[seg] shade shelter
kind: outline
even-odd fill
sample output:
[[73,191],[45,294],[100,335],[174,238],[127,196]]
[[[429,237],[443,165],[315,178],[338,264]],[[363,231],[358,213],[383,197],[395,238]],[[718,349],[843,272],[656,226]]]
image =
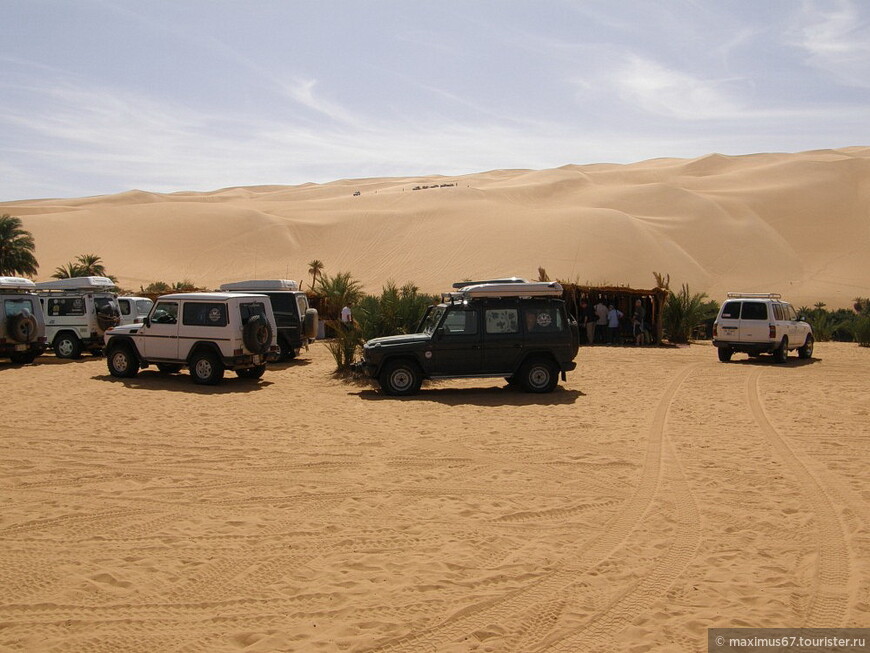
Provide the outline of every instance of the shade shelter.
[[655,343],[661,343],[663,334],[662,312],[667,295],[667,291],[663,288],[645,289],[637,289],[624,286],[592,286],[561,282],[563,289],[563,297],[571,313],[582,322],[580,302],[585,298],[590,306],[594,306],[600,299],[606,305],[611,303],[623,313],[629,325],[634,304],[637,299],[641,300],[646,310],[646,318],[651,327],[651,333]]

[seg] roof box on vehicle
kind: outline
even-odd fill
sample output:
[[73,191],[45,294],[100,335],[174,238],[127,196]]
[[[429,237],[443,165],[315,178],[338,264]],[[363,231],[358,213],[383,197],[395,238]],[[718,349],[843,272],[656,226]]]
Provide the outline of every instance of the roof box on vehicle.
[[295,280],[279,279],[268,279],[266,280],[249,280],[222,284],[219,290],[226,291],[243,291],[252,292],[275,291],[296,291],[300,288],[298,284]]
[[115,283],[111,279],[101,276],[87,276],[83,277],[75,277],[35,283],[37,290],[105,290],[114,287]]
[[516,277],[511,277],[509,278],[503,278],[486,280],[457,282],[451,286],[455,289],[459,289],[474,285],[491,284],[506,284],[529,283],[527,279]]
[[530,282],[526,281],[514,282],[497,281],[496,283],[488,282],[464,286],[459,289],[459,293],[467,299],[478,298],[523,297],[561,297],[563,293],[562,286],[557,282]]
[[35,289],[35,284],[32,280],[24,278],[0,276],[0,290],[20,290],[31,291]]

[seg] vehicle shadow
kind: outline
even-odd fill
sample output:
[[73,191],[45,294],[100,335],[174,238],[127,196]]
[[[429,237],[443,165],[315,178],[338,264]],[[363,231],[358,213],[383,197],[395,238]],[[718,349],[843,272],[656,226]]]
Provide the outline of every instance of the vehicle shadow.
[[776,363],[771,355],[760,355],[762,356],[737,359],[732,359],[728,364],[733,364],[751,366],[774,367],[778,369],[796,369],[822,362],[823,359],[815,357],[807,359],[801,359],[796,357],[790,356],[784,364],[780,364]]
[[309,358],[295,358],[289,360],[278,362],[272,362],[268,363],[268,370],[284,370],[299,367],[304,367],[312,364],[312,360]]
[[541,394],[527,393],[509,385],[499,387],[477,388],[465,388],[429,387],[425,385],[418,394],[407,397],[396,397],[390,396],[375,388],[371,388],[349,393],[367,401],[419,401],[433,402],[449,406],[471,405],[478,406],[515,406],[534,405],[538,406],[567,405],[575,403],[579,397],[587,396],[582,391],[565,389],[559,386],[552,392]]
[[28,366],[57,365],[86,364],[97,361],[104,361],[105,359],[101,356],[84,355],[78,359],[67,359],[59,358],[51,354],[44,354],[39,356],[31,363],[13,363],[6,359],[0,361],[0,372],[9,369],[13,369]]
[[108,374],[96,375],[90,378],[94,380],[120,384],[132,389],[158,391],[183,392],[189,394],[200,394],[204,395],[248,393],[262,390],[274,383],[261,379],[253,379],[233,378],[235,373],[229,372],[220,384],[213,386],[199,385],[193,382],[189,374],[182,373],[168,374],[157,371],[143,370],[136,377],[127,379],[118,378]]

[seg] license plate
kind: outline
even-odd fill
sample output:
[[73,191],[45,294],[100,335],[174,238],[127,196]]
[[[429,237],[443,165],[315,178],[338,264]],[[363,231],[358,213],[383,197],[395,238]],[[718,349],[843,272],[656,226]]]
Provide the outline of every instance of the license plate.
[[15,345],[14,348],[15,351],[26,351],[27,349],[27,345]]

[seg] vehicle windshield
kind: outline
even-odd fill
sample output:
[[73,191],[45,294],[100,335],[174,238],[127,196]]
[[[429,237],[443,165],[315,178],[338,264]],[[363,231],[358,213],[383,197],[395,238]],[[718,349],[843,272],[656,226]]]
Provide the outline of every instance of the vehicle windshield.
[[446,309],[444,306],[431,306],[428,310],[420,324],[420,332],[431,336],[435,331],[443,316]]

